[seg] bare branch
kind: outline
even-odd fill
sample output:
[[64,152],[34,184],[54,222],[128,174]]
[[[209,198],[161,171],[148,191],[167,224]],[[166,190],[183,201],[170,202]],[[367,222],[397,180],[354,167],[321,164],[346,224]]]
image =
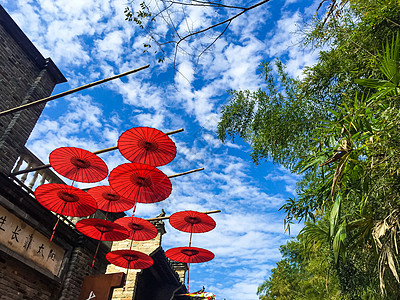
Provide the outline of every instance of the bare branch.
[[200,6],[205,7],[205,6],[221,8],[225,8],[236,9],[244,10],[247,8],[245,7],[226,5],[219,3],[204,1],[200,1],[194,0],[191,2],[181,2],[169,0],[163,0],[161,1],[179,5],[188,6]]
[[181,42],[190,37],[198,34],[203,33],[214,28],[222,25],[226,23],[229,23],[243,14],[248,11],[264,4],[270,1],[271,0],[264,0],[256,4],[245,9],[239,13],[235,15],[216,24],[210,26],[206,28],[196,31],[185,36],[178,41],[177,44],[181,43]]
[[[187,53],[187,48],[181,47],[181,44],[186,41],[193,56],[197,57],[197,65],[201,56],[215,44],[218,39],[227,31],[232,21],[239,17],[243,14],[260,6],[271,0],[263,0],[247,7],[243,7],[235,5],[227,5],[223,4],[218,1],[192,0],[184,2],[186,0],[138,0],[143,1],[140,5],[140,10],[138,10],[133,18],[133,11],[128,8],[125,11],[127,19],[135,21],[146,32],[149,37],[160,49],[163,56],[162,62],[167,52],[166,46],[174,44],[174,55],[173,60],[175,65],[178,51],[181,53]],[[211,8],[216,11],[215,19],[213,15],[213,23],[209,26],[198,29],[191,25],[188,21],[189,20],[186,9],[187,6]],[[206,33],[207,32],[213,32],[215,37],[210,37],[210,43],[202,41],[200,47],[196,44],[196,48],[192,48],[191,44],[188,40],[192,37]],[[156,18],[161,20],[168,28],[167,33],[159,34],[154,26]],[[241,10],[229,17],[228,10]],[[214,32],[213,30],[221,26],[225,27],[219,32]],[[182,20],[183,24],[178,23]]]
[[199,60],[202,55],[211,47],[212,47],[213,44],[225,33],[231,23],[231,22],[230,20],[222,32],[215,38],[213,42],[208,45],[198,56],[197,61],[197,65],[199,62]]

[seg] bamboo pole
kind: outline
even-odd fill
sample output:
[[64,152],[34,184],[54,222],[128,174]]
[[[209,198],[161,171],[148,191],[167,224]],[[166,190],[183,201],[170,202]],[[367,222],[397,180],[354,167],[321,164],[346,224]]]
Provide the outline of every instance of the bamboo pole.
[[[168,219],[171,217],[169,216],[165,216],[163,217],[159,217],[147,219],[144,220],[150,221],[154,221]],[[203,212],[201,213],[208,214],[219,213],[222,211],[220,210],[212,210],[214,211],[209,211]]]
[[[117,146],[113,146],[115,147],[112,147],[100,150],[93,152],[95,154],[99,154],[115,150],[119,147]],[[178,129],[164,134],[169,135],[170,135],[184,131],[184,129],[182,128],[180,129]]]
[[[14,172],[9,175],[10,176],[16,176],[18,175],[36,171],[44,169],[51,167],[51,165],[49,164],[45,164],[47,165],[44,165],[28,169]],[[117,145],[113,147],[107,148],[93,152],[91,153],[98,154],[99,154],[111,151],[118,149]],[[176,130],[165,133],[166,135],[170,135],[184,131],[184,129],[182,128]],[[177,175],[172,175],[173,177],[180,176],[180,174],[175,174]],[[191,171],[187,171],[190,172],[194,172],[197,170],[193,170]]]
[[188,171],[181,173],[176,174],[168,176],[168,178],[172,178],[185,175],[196,172],[204,170],[204,168],[198,168],[200,169],[196,169]]
[[6,115],[15,112],[28,108],[32,106],[36,105],[57,99],[88,88],[107,82],[127,75],[138,72],[145,69],[149,67],[149,65],[148,65],[132,70],[107,78],[78,87],[49,97],[44,98],[25,104],[0,112],[0,116]]

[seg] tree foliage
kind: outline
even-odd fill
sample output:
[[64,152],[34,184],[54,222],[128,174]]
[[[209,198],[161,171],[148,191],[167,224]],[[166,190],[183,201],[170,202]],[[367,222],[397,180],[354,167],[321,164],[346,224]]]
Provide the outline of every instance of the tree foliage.
[[[300,80],[288,77],[281,62],[277,63],[277,76],[271,69],[269,63],[264,63],[262,75],[266,78],[266,89],[255,92],[245,91],[232,91],[230,101],[223,109],[223,115],[217,131],[221,139],[240,137],[251,143],[253,160],[270,159],[303,176],[297,187],[297,199],[289,199],[281,209],[287,213],[285,221],[287,226],[296,221],[307,221],[300,235],[302,267],[298,268],[284,256],[270,278],[261,287],[260,299],[313,299],[293,294],[285,298],[283,291],[295,290],[302,291],[300,286],[308,280],[307,267],[316,256],[326,270],[335,269],[332,276],[337,279],[341,299],[397,299],[400,292],[400,267],[398,246],[400,229],[400,58],[400,6],[398,1],[355,0],[344,2],[328,11],[329,18],[316,19],[306,35],[305,43],[329,46],[329,50],[321,52],[318,63],[306,69],[304,78]],[[291,287],[283,280],[283,276],[295,276]],[[312,272],[311,277],[321,283],[316,274]],[[319,257],[320,251],[325,251],[327,255]],[[321,295],[319,299],[329,299],[327,295]]]
[[326,251],[311,254],[307,256],[303,244],[296,240],[292,240],[285,245],[281,246],[280,251],[282,255],[282,260],[278,262],[276,267],[271,270],[272,273],[269,279],[259,286],[258,290],[258,294],[261,300],[294,300],[307,299],[311,300],[328,299],[337,299],[340,294],[339,282],[335,271],[324,258]]

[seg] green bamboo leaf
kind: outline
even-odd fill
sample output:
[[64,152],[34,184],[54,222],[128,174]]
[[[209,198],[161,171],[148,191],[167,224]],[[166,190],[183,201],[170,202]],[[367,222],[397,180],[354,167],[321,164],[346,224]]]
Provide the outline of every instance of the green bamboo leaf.
[[344,261],[345,261],[346,255],[346,250],[344,242],[347,237],[347,230],[346,232],[347,223],[345,219],[340,226],[334,238],[333,243],[333,249],[335,261],[337,264],[339,255],[341,255],[343,260]]
[[330,219],[330,236],[333,237],[338,219],[339,219],[340,210],[341,202],[341,194],[340,194],[337,196],[331,211],[329,221]]
[[376,79],[356,79],[355,82],[356,83],[363,86],[370,88],[377,88],[375,89],[382,88],[394,88],[397,86],[394,83],[386,80]]

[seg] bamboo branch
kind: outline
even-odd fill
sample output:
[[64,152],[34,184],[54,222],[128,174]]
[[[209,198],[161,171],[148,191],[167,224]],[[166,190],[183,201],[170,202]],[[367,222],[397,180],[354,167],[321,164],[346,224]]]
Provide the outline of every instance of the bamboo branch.
[[15,112],[43,103],[57,99],[88,88],[107,82],[136,72],[140,71],[149,67],[149,65],[147,65],[137,69],[131,70],[127,72],[123,73],[107,78],[94,82],[69,90],[49,97],[44,98],[16,107],[0,112],[0,116],[7,115],[11,113]]
[[[150,221],[154,221],[168,219],[171,217],[169,216],[165,216],[161,217],[159,217],[147,219],[144,220]],[[209,211],[203,212],[201,213],[208,214],[219,213],[222,211],[220,210],[212,210],[214,211]]]
[[[99,154],[111,151],[118,149],[118,146],[112,146],[114,147],[107,148],[93,152],[91,153],[98,154]],[[169,135],[170,135],[184,131],[184,129],[182,128],[180,129],[166,133],[164,134]]]
[[168,176],[168,178],[172,178],[185,175],[196,172],[204,170],[204,168],[198,168],[200,169],[196,169],[188,171],[181,173],[176,174]]

